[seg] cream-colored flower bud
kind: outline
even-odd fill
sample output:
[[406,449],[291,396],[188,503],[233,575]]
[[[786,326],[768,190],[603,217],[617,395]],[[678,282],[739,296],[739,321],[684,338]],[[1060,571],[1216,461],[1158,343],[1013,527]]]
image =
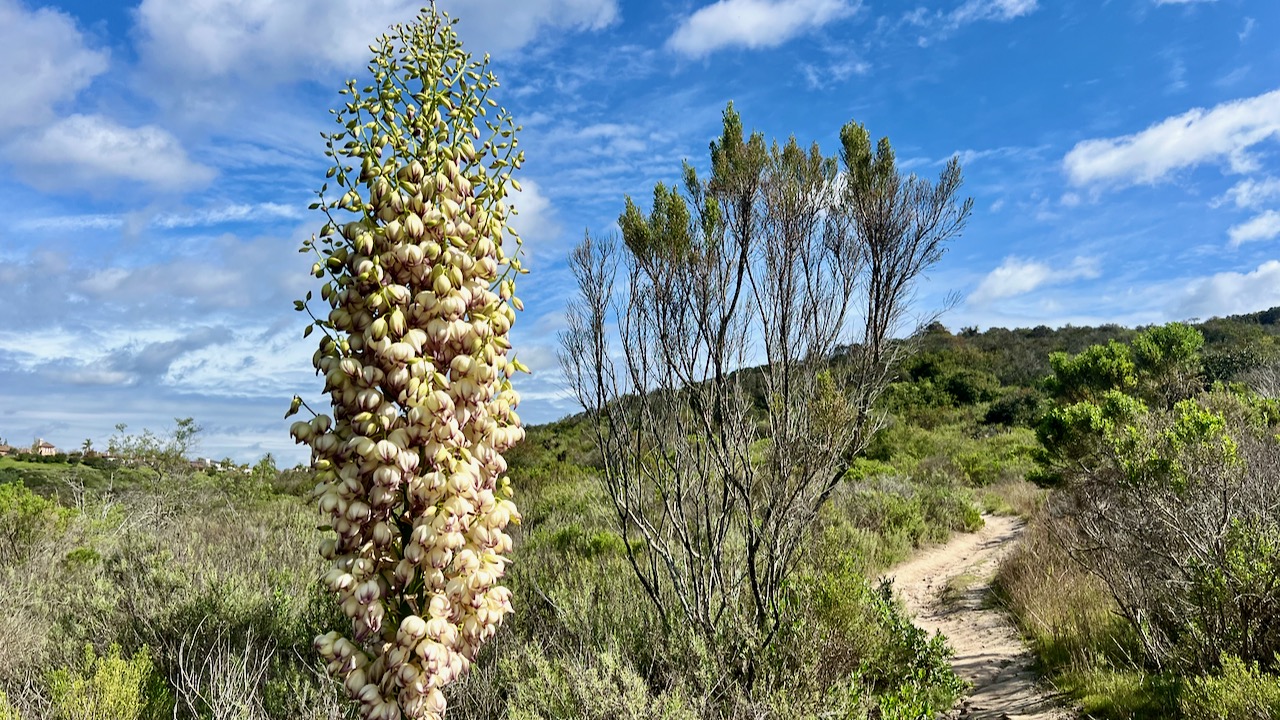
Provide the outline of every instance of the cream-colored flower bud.
[[385,616],[385,607],[379,599],[374,599],[367,607],[364,617],[365,622],[369,625],[371,632],[376,633],[380,632],[382,622]]
[[325,560],[332,560],[336,557],[337,549],[337,541],[333,538],[326,538],[321,541],[320,554]]
[[432,720],[438,720],[439,716],[434,716],[426,709],[426,699],[423,691],[412,695],[407,689],[398,696],[398,700],[405,717],[412,718],[422,718]]
[[290,433],[294,438],[297,443],[308,443],[314,434],[314,429],[310,423],[303,421],[297,421],[292,424],[290,428]]
[[410,615],[405,617],[400,626],[400,632],[412,639],[416,642],[427,636],[427,630],[426,621],[422,618],[416,615]]
[[339,569],[334,569],[327,572],[323,579],[324,584],[335,592],[348,589],[353,585],[354,581],[353,576]]
[[400,665],[397,675],[397,680],[401,687],[409,687],[416,683],[419,677],[420,673],[417,667],[410,663]]
[[366,581],[359,586],[356,591],[356,597],[359,602],[366,605],[381,597],[381,590],[377,581],[372,579]]
[[407,649],[401,645],[397,645],[385,653],[386,672],[392,675],[397,674],[398,670],[411,658],[411,649]]
[[334,657],[334,644],[341,637],[338,633],[333,631],[316,637],[313,643],[313,646],[318,654],[326,658],[330,658]]
[[347,639],[343,637],[339,637],[334,642],[334,655],[342,660],[346,660],[360,653],[357,647]]
[[387,357],[397,363],[404,363],[415,357],[417,353],[413,345],[405,342],[396,342],[389,345],[386,352]]
[[386,440],[381,440],[375,443],[374,455],[383,463],[388,464],[394,463],[400,453],[400,448],[394,444]]
[[365,704],[372,705],[382,700],[382,696],[378,687],[372,683],[368,683],[360,687],[354,698]]
[[429,691],[425,697],[425,707],[428,712],[438,716],[442,716],[446,708],[446,703],[445,696],[438,688],[434,688]]
[[427,635],[446,647],[451,647],[455,642],[457,638],[457,628],[444,617],[434,617],[427,622]]
[[403,337],[407,329],[405,313],[397,306],[390,314],[387,319],[388,330],[394,338],[398,338]]
[[347,519],[354,523],[361,523],[370,517],[372,511],[369,505],[361,501],[356,501],[349,504],[346,513]]
[[314,438],[311,443],[312,448],[321,456],[331,455],[337,451],[341,443],[338,437],[332,434],[327,434]]
[[327,515],[335,512],[338,508],[341,499],[337,493],[329,491],[324,493],[319,500],[319,507],[321,511]]
[[404,559],[416,565],[421,565],[427,556],[426,550],[420,545],[410,544],[405,547],[404,552]]
[[422,239],[426,232],[426,226],[421,217],[415,213],[409,213],[406,217],[404,223],[404,231],[408,238],[415,241]]
[[375,389],[366,389],[360,391],[357,395],[356,401],[357,405],[361,410],[370,411],[376,410],[382,403],[383,399],[382,394]]
[[363,670],[358,668],[352,670],[345,678],[344,685],[350,695],[353,699],[359,696],[364,687],[372,687],[369,683]]
[[448,566],[452,557],[452,552],[449,548],[438,545],[434,545],[429,548],[426,556],[426,560],[430,566],[436,569],[443,569]]

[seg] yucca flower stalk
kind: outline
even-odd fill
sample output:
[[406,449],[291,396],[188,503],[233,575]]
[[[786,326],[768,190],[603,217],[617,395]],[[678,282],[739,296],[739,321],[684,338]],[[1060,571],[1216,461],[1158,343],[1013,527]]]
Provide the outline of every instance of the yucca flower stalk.
[[[450,17],[431,6],[409,24],[395,26],[372,47],[371,84],[361,89],[349,80],[336,118],[341,130],[327,136],[332,178],[342,194],[334,201],[326,183],[313,207],[326,213],[324,228],[301,248],[318,256],[312,272],[325,281],[319,296],[326,309],[305,331],[323,333],[312,361],[332,402],[332,413],[292,424],[293,438],[311,447],[318,505],[332,532],[319,551],[333,566],[323,578],[353,626],[350,638],[336,631],[317,637],[314,646],[369,720],[441,718],[446,709],[443,687],[460,677],[512,608],[510,591],[499,584],[513,543],[504,528],[519,520],[502,453],[523,438],[511,376],[525,369],[510,353],[509,332],[522,303],[514,296],[520,238],[509,225],[508,189],[520,190],[510,173],[522,164],[511,116],[487,96],[499,84],[486,65],[463,50]],[[296,307],[310,313],[311,292]],[[296,396],[290,414],[306,405]]]

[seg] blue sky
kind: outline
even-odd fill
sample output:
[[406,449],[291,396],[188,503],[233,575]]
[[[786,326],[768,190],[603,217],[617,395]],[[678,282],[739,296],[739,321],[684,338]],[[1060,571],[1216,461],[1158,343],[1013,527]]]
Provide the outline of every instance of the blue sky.
[[[523,418],[549,421],[575,410],[559,381],[554,348],[571,288],[564,257],[585,231],[609,232],[628,194],[645,203],[655,182],[678,180],[682,158],[702,167],[726,103],[733,100],[747,127],[835,150],[838,127],[853,118],[892,140],[902,167],[932,177],[958,152],[975,206],[972,220],[920,291],[921,309],[961,298],[942,320],[951,328],[1106,323],[1140,324],[1253,311],[1280,304],[1280,38],[1280,3],[1268,0],[683,0],[441,0],[463,20],[459,30],[471,51],[492,54],[501,100],[524,126],[524,191],[516,201],[530,269],[513,341],[534,374],[521,381]],[[194,416],[205,428],[199,454],[250,462],[270,451],[287,464],[305,459],[288,438],[282,415],[295,391],[315,400],[320,389],[292,302],[309,288],[308,261],[296,248],[321,222],[305,210],[326,171],[320,137],[344,79],[362,74],[369,44],[387,25],[412,18],[419,3],[396,0],[63,0],[0,0],[0,190],[8,214],[0,234],[0,437],[21,445],[38,436],[72,449],[88,438],[102,447],[117,423],[164,431],[175,417]]]

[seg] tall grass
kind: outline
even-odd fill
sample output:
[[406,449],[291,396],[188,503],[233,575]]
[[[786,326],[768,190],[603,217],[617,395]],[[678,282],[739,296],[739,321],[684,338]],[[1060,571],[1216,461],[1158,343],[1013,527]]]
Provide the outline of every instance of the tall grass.
[[1081,570],[1054,535],[1052,520],[1039,513],[1033,519],[1022,541],[1001,565],[995,580],[996,597],[1015,619],[1038,658],[1042,670],[1057,687],[1075,700],[1087,717],[1102,720],[1280,720],[1280,678],[1228,656],[1219,672],[1203,676],[1182,676],[1150,666],[1143,657],[1134,629],[1120,614],[1104,583]]

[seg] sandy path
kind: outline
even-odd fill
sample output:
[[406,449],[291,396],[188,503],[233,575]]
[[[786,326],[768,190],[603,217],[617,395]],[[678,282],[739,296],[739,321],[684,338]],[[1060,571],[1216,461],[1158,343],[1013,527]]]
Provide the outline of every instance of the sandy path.
[[[986,515],[986,526],[976,533],[957,536],[946,545],[927,550],[887,573],[918,625],[931,633],[942,632],[955,652],[953,664],[958,674],[974,686],[971,693],[950,717],[967,719],[1018,720],[1068,720],[1075,717],[1039,680],[1032,668],[1032,658],[1011,624],[1001,611],[983,608],[984,597],[1000,560],[1012,547],[1024,528],[1021,519]],[[957,603],[945,608],[938,598],[949,578],[968,572],[979,578]]]

